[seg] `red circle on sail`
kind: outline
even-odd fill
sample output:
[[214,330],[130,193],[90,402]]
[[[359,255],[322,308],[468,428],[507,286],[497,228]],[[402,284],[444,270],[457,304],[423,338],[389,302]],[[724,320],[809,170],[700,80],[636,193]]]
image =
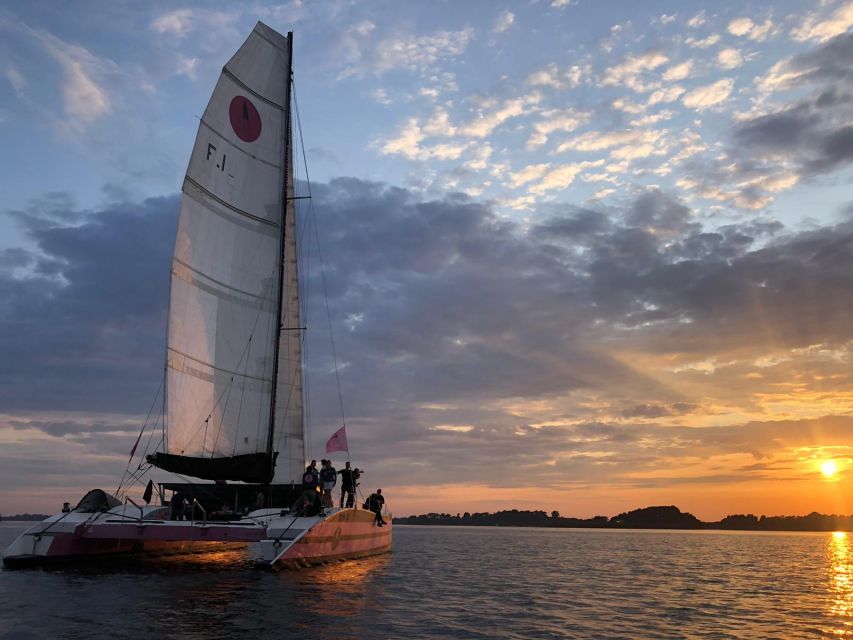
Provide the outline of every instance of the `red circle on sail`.
[[233,129],[237,136],[245,142],[254,142],[260,135],[262,126],[259,112],[249,99],[244,96],[237,96],[232,99],[229,109],[230,121]]

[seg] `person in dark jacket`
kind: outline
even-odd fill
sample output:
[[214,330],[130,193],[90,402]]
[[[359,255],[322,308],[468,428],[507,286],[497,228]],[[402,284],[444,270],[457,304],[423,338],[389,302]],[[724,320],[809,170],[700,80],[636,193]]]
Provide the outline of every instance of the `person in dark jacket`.
[[358,469],[353,470],[349,461],[347,461],[344,468],[338,472],[341,476],[342,488],[340,502],[340,507],[343,508],[346,499],[346,508],[353,508],[355,501],[355,495],[358,477],[361,475]]
[[377,489],[375,493],[371,494],[367,499],[365,503],[366,508],[375,513],[375,523],[380,527],[386,524],[382,516],[382,510],[384,506],[385,500],[381,489]]
[[187,504],[187,499],[181,490],[177,490],[173,495],[170,501],[170,520],[185,520],[185,512]]
[[319,484],[319,474],[316,468],[316,460],[312,460],[310,465],[306,466],[306,470],[303,476],[303,489],[310,490],[316,490]]

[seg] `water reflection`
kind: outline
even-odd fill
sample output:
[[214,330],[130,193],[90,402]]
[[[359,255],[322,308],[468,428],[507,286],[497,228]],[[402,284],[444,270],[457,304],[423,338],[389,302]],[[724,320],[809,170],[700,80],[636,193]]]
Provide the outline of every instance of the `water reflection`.
[[375,603],[370,586],[374,578],[386,568],[390,561],[390,556],[379,556],[360,560],[326,565],[296,572],[283,571],[279,574],[284,580],[297,582],[296,600],[303,610],[323,615],[342,616],[357,616]]
[[830,613],[841,625],[831,631],[835,634],[844,637],[853,636],[853,570],[849,536],[843,532],[835,532],[828,538],[827,547],[827,560],[829,584],[829,590],[831,597],[829,608]]

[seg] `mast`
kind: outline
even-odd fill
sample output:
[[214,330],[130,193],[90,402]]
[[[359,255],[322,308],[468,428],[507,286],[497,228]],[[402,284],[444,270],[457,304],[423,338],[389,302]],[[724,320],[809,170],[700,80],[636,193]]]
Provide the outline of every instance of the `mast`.
[[274,466],[273,455],[278,378],[279,370],[279,357],[282,327],[282,302],[284,293],[285,241],[285,226],[288,203],[290,199],[291,175],[292,169],[291,146],[291,101],[293,32],[287,32],[287,68],[285,80],[285,117],[283,178],[278,265],[278,301],[276,319],[276,336],[274,342],[274,353],[270,401],[269,424],[266,452],[269,457],[271,471],[274,475]]

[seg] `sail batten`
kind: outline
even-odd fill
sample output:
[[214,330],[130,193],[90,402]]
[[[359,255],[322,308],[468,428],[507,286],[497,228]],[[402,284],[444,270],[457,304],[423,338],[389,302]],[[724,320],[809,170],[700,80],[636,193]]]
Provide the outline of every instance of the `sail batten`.
[[[298,318],[298,296],[278,294],[280,290],[289,291],[297,269],[287,261],[295,212],[285,197],[285,189],[292,189],[292,168],[289,161],[290,111],[279,106],[287,103],[289,68],[288,39],[260,23],[224,68],[201,120],[185,178],[177,236],[173,255],[167,354],[167,451],[151,457],[151,462],[165,469],[202,478],[269,482],[277,453],[269,450],[270,432],[281,424],[286,436],[282,460],[289,461],[276,480],[296,480],[302,464],[301,357],[285,337],[279,338],[280,319]],[[287,404],[286,418],[270,417],[273,393],[286,397],[295,393],[300,401]]]

